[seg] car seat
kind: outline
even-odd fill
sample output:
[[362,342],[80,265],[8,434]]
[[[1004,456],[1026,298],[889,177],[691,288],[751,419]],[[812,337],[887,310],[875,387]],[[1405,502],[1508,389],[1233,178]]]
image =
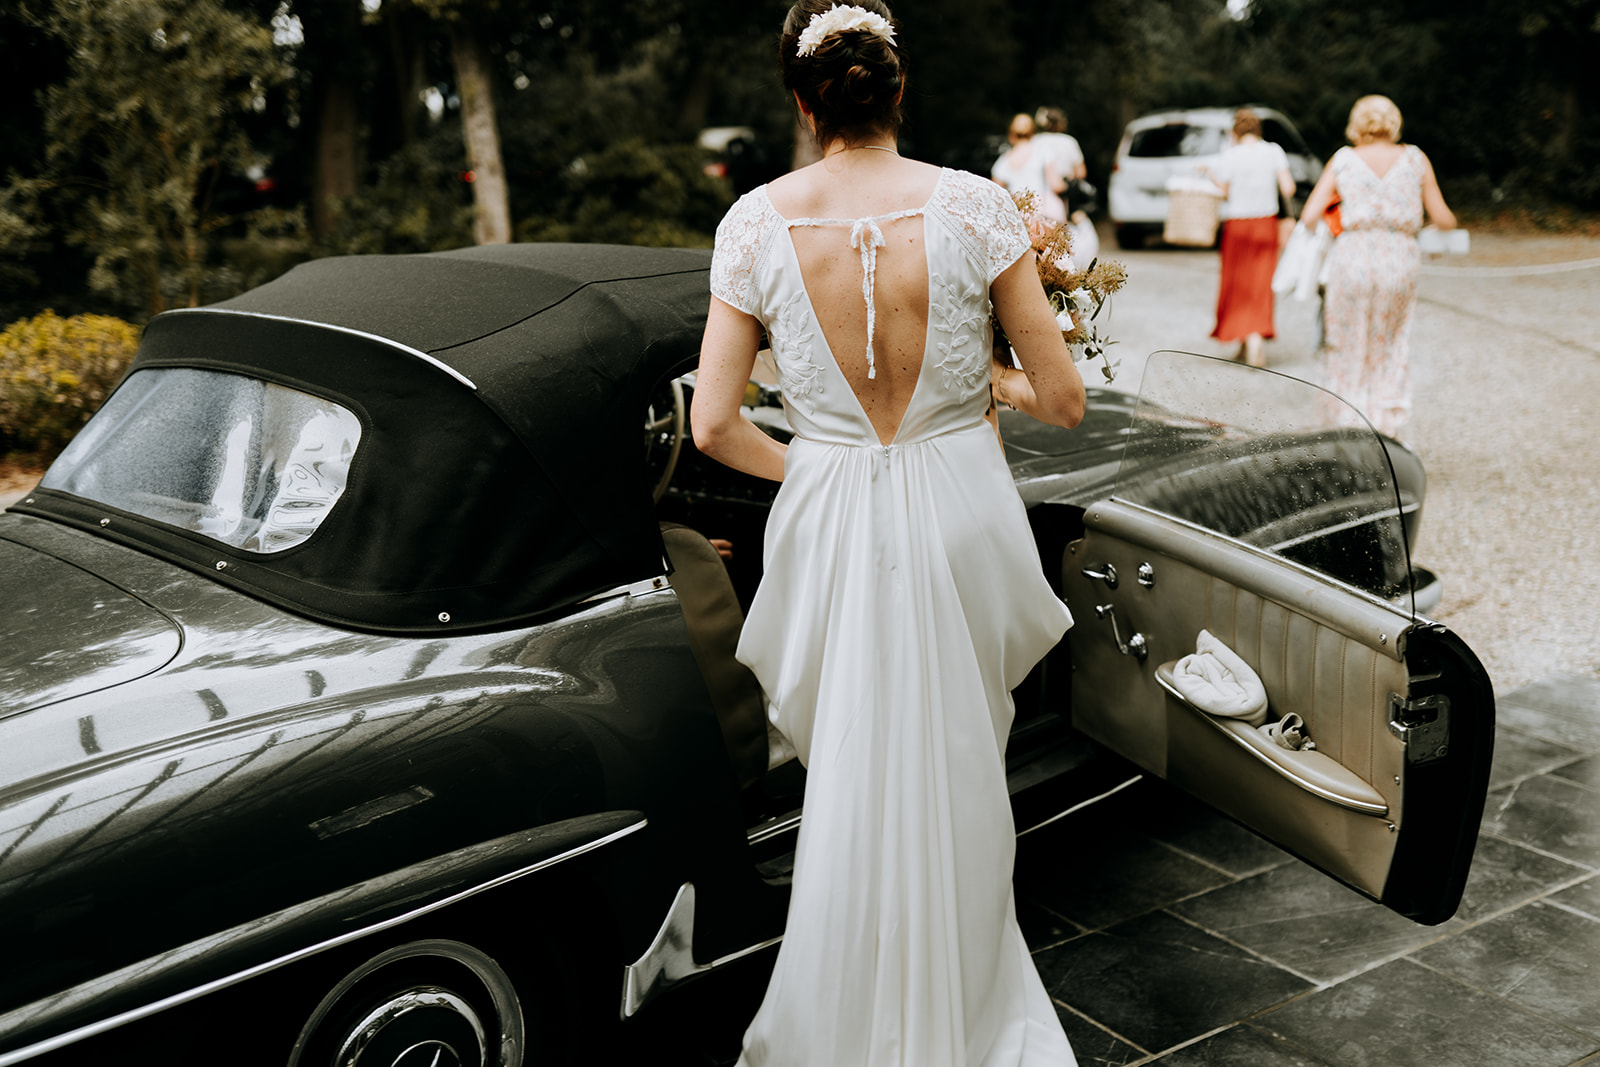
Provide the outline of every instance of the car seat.
[[704,535],[686,526],[664,522],[659,525],[672,572],[668,578],[679,600],[688,631],[691,650],[708,688],[726,746],[742,790],[762,778],[769,766],[768,728],[763,697],[755,676],[735,655],[744,616],[722,558]]

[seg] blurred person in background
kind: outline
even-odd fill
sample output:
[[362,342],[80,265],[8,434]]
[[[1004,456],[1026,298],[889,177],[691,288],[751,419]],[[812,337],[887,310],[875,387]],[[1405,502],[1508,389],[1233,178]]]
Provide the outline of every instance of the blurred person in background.
[[1066,181],[1062,197],[1073,235],[1071,252],[1076,263],[1086,266],[1098,256],[1098,237],[1088,213],[1097,191],[1086,180],[1087,171],[1085,158],[1078,140],[1067,133],[1067,118],[1060,108],[1040,107],[1034,117],[1037,129],[1033,140],[1054,164],[1058,174]]
[[1420,148],[1399,142],[1402,123],[1400,109],[1385,95],[1360,97],[1351,110],[1345,133],[1350,144],[1333,155],[1303,208],[1302,221],[1312,228],[1336,200],[1342,227],[1327,256],[1323,349],[1326,387],[1363,412],[1376,429],[1392,436],[1409,420],[1412,404],[1408,352],[1421,254],[1416,237],[1426,217],[1441,230],[1453,230],[1457,221],[1442,197],[1432,165]]
[[1084,155],[1077,139],[1067,133],[1067,122],[1065,114],[1061,109],[1053,107],[1040,107],[1034,117],[1036,127],[1035,140],[1055,162],[1060,176],[1068,182],[1085,179],[1087,173]]
[[1216,326],[1210,336],[1223,342],[1240,342],[1235,357],[1255,366],[1266,366],[1262,341],[1274,336],[1274,299],[1271,284],[1279,249],[1279,194],[1286,199],[1294,193],[1294,183],[1283,148],[1263,139],[1261,120],[1251,109],[1239,109],[1234,116],[1232,142],[1215,164],[1200,167],[1226,194],[1222,206],[1221,267]]
[[1066,206],[1060,195],[1066,189],[1066,179],[1060,172],[1050,152],[1036,138],[1037,126],[1031,115],[1016,114],[1008,129],[1008,141],[1012,147],[998,158],[991,169],[992,179],[1014,195],[1028,190],[1035,194],[1037,214],[1059,224],[1067,221]]

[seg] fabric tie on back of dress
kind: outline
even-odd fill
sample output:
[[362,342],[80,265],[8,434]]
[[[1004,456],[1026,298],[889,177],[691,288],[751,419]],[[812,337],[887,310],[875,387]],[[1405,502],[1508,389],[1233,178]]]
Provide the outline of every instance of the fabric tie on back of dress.
[[886,239],[878,223],[923,215],[924,208],[914,208],[888,214],[857,219],[819,219],[803,218],[788,221],[791,227],[850,226],[849,245],[860,252],[863,275],[862,288],[867,317],[866,329],[867,333],[865,354],[868,370],[867,379],[875,379],[875,360],[873,342],[875,327],[875,274],[877,249],[886,245]]

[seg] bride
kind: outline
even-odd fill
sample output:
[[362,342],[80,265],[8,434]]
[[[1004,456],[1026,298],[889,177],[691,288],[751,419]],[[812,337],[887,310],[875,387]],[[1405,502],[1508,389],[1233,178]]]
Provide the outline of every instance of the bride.
[[[1041,572],[1023,506],[990,423],[994,399],[1067,428],[1081,420],[1086,394],[1043,293],[1023,220],[1003,190],[985,178],[902,159],[894,142],[906,69],[890,10],[880,1],[799,0],[789,11],[780,41],[782,78],[823,149],[822,160],[743,196],[719,226],[712,270],[712,296],[692,411],[693,437],[703,452],[739,470],[781,481],[764,544],[765,572],[740,640],[739,655],[761,681],[774,725],[790,738],[809,771],[786,934],[764,1001],[744,1038],[743,1065],[1071,1066],[1073,1054],[1017,925],[1011,886],[1015,841],[1003,763],[1015,687],[1072,623]],[[741,416],[741,402],[763,335],[770,341],[794,438],[786,449]],[[1022,370],[992,361],[991,309],[1019,354]]]

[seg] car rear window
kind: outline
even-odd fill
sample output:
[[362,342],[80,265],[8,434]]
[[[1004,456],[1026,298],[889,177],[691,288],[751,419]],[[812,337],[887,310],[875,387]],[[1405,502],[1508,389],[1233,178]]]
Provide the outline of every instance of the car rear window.
[[304,542],[316,531],[343,494],[350,465],[362,436],[358,416],[337,403],[290,388],[236,374],[193,368],[147,368],[130,375],[51,467],[40,485],[200,534],[234,548],[264,554],[282,551]]
[[1213,126],[1199,126],[1178,122],[1136,131],[1132,136],[1129,151],[1131,157],[1158,158],[1210,155],[1220,153],[1223,147],[1223,130]]
[[1310,155],[1309,150],[1296,134],[1287,129],[1282,123],[1270,118],[1262,118],[1263,134],[1263,140],[1279,145],[1288,154]]

